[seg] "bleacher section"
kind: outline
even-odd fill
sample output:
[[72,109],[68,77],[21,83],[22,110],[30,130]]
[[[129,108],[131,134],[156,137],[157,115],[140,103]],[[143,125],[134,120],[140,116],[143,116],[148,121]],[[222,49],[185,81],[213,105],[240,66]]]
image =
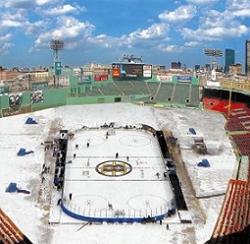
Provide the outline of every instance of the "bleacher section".
[[234,141],[238,148],[238,149],[242,155],[250,155],[250,133],[246,134],[234,135],[232,135]]
[[189,84],[176,84],[175,93],[173,97],[173,101],[171,102],[178,104],[184,104],[189,103],[191,99],[190,100],[189,93]]
[[171,83],[161,83],[161,86],[157,95],[155,98],[155,101],[162,103],[170,103],[171,101],[172,94],[173,88],[173,84]]
[[[227,113],[228,111],[228,107],[229,103],[227,98],[227,100],[218,98],[209,98],[205,97],[204,99],[203,97],[203,104],[206,109],[217,111],[223,113]],[[234,102],[232,102],[231,105],[231,110],[235,110],[239,109],[244,108],[246,107],[244,103]]]
[[101,96],[102,95],[98,89],[97,87],[92,87],[91,89],[87,90],[86,90],[84,95],[87,96]]
[[190,100],[190,105],[196,106],[199,105],[200,99],[200,91],[199,86],[192,86],[192,90]]
[[155,94],[160,83],[151,82],[147,82],[147,84],[146,84],[150,93],[151,96],[153,97]]
[[[156,97],[155,98],[155,102],[162,103],[173,104],[187,106],[195,106],[195,107],[199,106],[200,101],[199,100],[199,86],[194,85],[190,84],[176,83],[178,84],[168,83],[161,83],[161,85]],[[156,86],[156,91],[159,86],[159,84],[157,88]]]
[[32,244],[32,243],[19,229],[12,221],[3,211],[0,207],[0,243],[3,244]]
[[99,87],[105,96],[106,95],[119,96],[124,95],[123,91],[121,89],[120,90],[118,86],[113,83],[106,83],[106,84]]
[[228,122],[226,128],[230,131],[240,131],[238,130],[250,131],[250,109],[247,107],[243,107],[241,108],[233,109],[230,114],[228,118]]
[[217,221],[213,234],[213,239],[214,239],[237,232],[244,230],[250,223],[250,181],[235,180],[231,179],[229,183],[228,187],[222,208],[221,212]]
[[113,83],[126,95],[150,95],[148,90],[145,84],[145,82],[139,81],[117,81]]

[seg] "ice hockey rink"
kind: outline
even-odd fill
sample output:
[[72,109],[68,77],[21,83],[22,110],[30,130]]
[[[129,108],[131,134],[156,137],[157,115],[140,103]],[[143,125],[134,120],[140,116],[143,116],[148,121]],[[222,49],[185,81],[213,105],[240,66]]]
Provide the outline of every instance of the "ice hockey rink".
[[[106,129],[99,129],[84,129],[76,133],[72,139],[68,141],[68,146],[66,163],[64,187],[64,205],[73,212],[83,216],[100,217],[98,218],[114,217],[141,218],[149,216],[157,216],[165,214],[174,207],[173,194],[169,179],[165,173],[164,177],[165,167],[164,162],[157,139],[152,133],[144,131],[138,128],[130,129],[112,129],[111,133]],[[69,194],[73,194],[70,201]],[[63,217],[60,222],[64,222]]]

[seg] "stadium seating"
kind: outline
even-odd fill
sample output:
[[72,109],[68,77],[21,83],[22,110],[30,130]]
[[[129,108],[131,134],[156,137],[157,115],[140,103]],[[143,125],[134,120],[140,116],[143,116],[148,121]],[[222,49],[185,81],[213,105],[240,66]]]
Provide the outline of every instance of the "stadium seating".
[[250,155],[250,133],[248,133],[246,134],[234,135],[232,136],[234,141],[238,148],[238,149],[242,155]]
[[189,103],[191,101],[189,92],[190,86],[189,84],[176,84],[175,92],[173,98],[173,103],[180,104],[186,104],[188,100]]
[[152,82],[147,82],[147,84],[146,84],[151,95],[152,96],[154,96],[160,83]]
[[100,86],[102,87],[99,87],[103,94],[106,95],[112,95],[112,96],[114,95],[118,96],[123,95],[123,91],[118,89],[120,88],[118,87],[113,83],[105,83],[107,84]]
[[164,103],[170,103],[171,101],[172,94],[173,90],[173,84],[171,83],[162,83],[158,93],[155,98],[156,103],[157,102]]
[[231,179],[228,186],[221,212],[216,224],[213,234],[213,238],[218,238],[218,237],[227,235],[244,230],[250,223],[250,181],[235,180]]
[[148,90],[145,84],[145,82],[141,81],[116,81],[115,84],[119,89],[120,90],[126,95],[150,95]]
[[199,105],[200,101],[199,86],[192,86],[192,90],[190,98],[190,103],[191,105],[195,105],[195,106]]
[[[228,100],[217,98],[209,98],[205,97],[204,99],[203,97],[203,104],[206,109],[208,109],[216,111],[223,113],[227,113],[228,109],[228,104],[229,104]],[[243,109],[247,106],[243,103],[236,102],[232,102],[231,105],[231,110]]]
[[12,221],[3,211],[0,207],[0,243],[3,244],[14,244],[18,243],[27,244],[32,244],[32,243],[19,229]]

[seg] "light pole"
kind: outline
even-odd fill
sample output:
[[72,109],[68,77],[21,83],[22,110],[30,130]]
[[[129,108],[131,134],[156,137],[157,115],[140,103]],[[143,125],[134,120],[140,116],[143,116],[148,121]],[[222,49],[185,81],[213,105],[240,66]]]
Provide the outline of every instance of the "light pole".
[[59,84],[59,77],[61,74],[62,70],[61,62],[59,60],[59,55],[58,57],[59,50],[63,50],[64,46],[64,42],[62,40],[58,40],[52,39],[50,43],[50,47],[53,51],[54,63],[54,77],[56,77],[56,81],[55,83],[58,88]]

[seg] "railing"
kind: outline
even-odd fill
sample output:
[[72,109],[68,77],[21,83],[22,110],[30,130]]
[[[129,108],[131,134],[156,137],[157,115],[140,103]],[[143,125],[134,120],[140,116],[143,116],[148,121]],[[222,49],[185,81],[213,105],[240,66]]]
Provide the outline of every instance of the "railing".
[[62,202],[61,206],[63,211],[68,215],[74,218],[87,221],[100,222],[140,222],[147,219],[154,220],[160,220],[167,216],[169,216],[174,213],[175,213],[175,209],[170,201],[166,204],[162,205],[157,208],[150,208],[150,207],[138,209],[133,208],[125,209],[100,208],[82,207],[80,205],[74,204],[69,200]]

